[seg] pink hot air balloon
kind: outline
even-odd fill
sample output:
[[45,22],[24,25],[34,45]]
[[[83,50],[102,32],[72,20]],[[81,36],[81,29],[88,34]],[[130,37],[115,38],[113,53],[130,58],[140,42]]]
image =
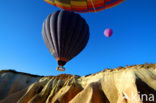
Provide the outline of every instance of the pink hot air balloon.
[[109,28],[104,31],[104,35],[107,37],[111,37],[113,33],[113,30]]

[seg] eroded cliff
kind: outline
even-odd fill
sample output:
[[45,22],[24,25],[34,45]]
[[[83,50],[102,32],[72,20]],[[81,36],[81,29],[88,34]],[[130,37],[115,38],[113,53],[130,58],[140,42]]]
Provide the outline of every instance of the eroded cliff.
[[45,77],[33,75],[30,75],[25,73],[21,73],[13,71],[1,71],[0,74],[0,103],[143,103],[156,103],[156,64],[147,64],[145,65],[138,65],[130,66],[123,68],[117,68],[109,70],[105,70],[101,72],[87,76],[84,76],[80,77],[80,76],[64,74],[56,76],[51,76]]

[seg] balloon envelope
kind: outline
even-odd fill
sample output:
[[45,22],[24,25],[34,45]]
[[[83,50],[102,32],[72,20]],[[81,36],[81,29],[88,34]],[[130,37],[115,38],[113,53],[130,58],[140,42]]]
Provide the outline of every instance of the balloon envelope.
[[64,66],[66,63],[67,62],[77,55],[84,49],[88,42],[89,38],[89,27],[85,20],[78,14],[72,12],[66,11],[56,11],[48,16],[43,24],[43,26],[42,35],[45,43],[51,54],[55,57],[57,61],[59,66]]
[[70,11],[83,13],[84,12],[95,12],[110,8],[111,8],[123,2],[124,1],[126,0],[43,0],[50,4],[58,7],[62,9]]
[[107,37],[111,37],[113,33],[113,30],[109,28],[104,31],[104,35]]

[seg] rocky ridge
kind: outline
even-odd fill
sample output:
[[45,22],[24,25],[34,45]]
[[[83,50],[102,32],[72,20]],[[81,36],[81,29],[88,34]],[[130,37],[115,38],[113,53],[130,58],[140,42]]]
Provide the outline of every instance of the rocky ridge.
[[29,74],[6,70],[0,71],[0,103],[156,103],[156,64],[148,64],[144,65],[138,65],[123,67],[121,67],[113,69],[108,69],[95,74],[93,74],[86,76],[82,76],[82,77],[75,75],[63,74],[56,76],[43,76],[31,75]]

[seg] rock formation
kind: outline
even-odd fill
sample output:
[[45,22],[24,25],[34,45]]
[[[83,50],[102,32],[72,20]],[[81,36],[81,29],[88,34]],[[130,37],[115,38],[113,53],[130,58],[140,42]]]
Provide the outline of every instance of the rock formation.
[[144,65],[140,65],[128,66],[124,68],[122,67],[117,68],[113,69],[105,69],[104,71],[94,74],[86,76],[82,76],[82,77],[75,75],[62,74],[57,76],[50,76],[46,77],[17,72],[15,71],[9,70],[11,71],[7,70],[0,71],[0,103],[156,103],[156,64],[148,64]]

